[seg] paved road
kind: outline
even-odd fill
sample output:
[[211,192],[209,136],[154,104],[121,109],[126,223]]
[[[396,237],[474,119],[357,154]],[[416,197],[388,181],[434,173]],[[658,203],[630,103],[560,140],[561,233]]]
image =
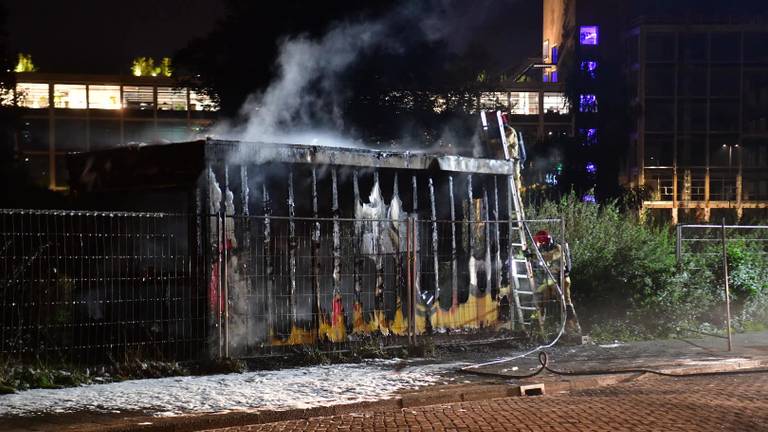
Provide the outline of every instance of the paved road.
[[646,377],[634,382],[567,394],[521,398],[517,397],[404,409],[392,412],[371,412],[223,429],[227,432],[258,431],[475,431],[752,431],[768,431],[768,373],[759,374],[680,378]]

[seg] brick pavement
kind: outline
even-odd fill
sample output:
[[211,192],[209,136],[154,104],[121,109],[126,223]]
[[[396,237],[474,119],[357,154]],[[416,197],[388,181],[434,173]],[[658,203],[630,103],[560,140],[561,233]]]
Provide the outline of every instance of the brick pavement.
[[471,431],[745,431],[768,431],[768,374],[758,374],[681,378],[647,377],[633,382],[563,394],[532,397],[515,397],[411,408],[387,412],[368,412],[222,429],[217,432],[272,431]]

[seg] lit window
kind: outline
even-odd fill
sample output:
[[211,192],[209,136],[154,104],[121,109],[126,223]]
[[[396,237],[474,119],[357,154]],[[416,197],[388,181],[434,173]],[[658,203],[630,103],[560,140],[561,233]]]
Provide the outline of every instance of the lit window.
[[57,108],[82,109],[88,108],[87,107],[86,85],[54,84],[54,106]]
[[147,86],[123,86],[123,107],[128,109],[149,110],[154,110],[154,91],[153,87]]
[[190,111],[218,111],[218,105],[210,99],[207,95],[190,90]]
[[542,78],[543,82],[549,82],[550,80],[550,74],[549,70],[545,70],[547,69],[543,70],[543,76]]
[[579,108],[580,112],[588,113],[594,113],[598,112],[598,108],[597,99],[595,95],[591,94],[587,94],[583,95],[580,95],[580,101]]
[[565,94],[561,93],[544,93],[544,112],[550,114],[568,114],[569,110],[568,103]]
[[586,75],[590,77],[591,78],[595,78],[596,76],[596,71],[598,64],[596,61],[582,61],[581,64],[581,70],[586,73]]
[[555,83],[558,82],[558,72],[559,71],[555,70],[551,72],[551,82]]
[[545,174],[545,183],[551,185],[556,185],[558,184],[557,175],[556,173],[551,173],[551,172]]
[[586,129],[580,129],[580,133],[584,138],[583,145],[588,146],[592,146],[597,144],[597,129],[593,128]]
[[505,92],[481,92],[479,101],[481,110],[495,110],[501,108],[505,108],[508,106],[507,93]]
[[539,113],[539,101],[537,92],[510,92],[510,113],[520,115],[534,115]]
[[29,83],[18,83],[16,86],[16,96],[20,107],[31,108],[49,108],[49,84]]
[[0,106],[14,106],[14,90],[6,88],[0,87]]
[[157,98],[158,110],[162,110],[185,111],[187,108],[187,93],[186,89],[178,89],[170,87],[157,87]]
[[90,85],[88,90],[89,108],[96,109],[110,109],[112,110],[121,108],[120,99],[120,86],[100,85]]
[[586,172],[589,174],[596,174],[597,170],[596,165],[592,162],[588,162],[585,166]]
[[553,46],[551,49],[551,61],[553,64],[557,64],[558,62],[558,48],[557,46]]
[[542,57],[544,62],[547,63],[550,58],[550,44],[548,39],[543,42],[542,53]]
[[580,26],[580,45],[598,45],[599,41],[599,31],[598,26]]

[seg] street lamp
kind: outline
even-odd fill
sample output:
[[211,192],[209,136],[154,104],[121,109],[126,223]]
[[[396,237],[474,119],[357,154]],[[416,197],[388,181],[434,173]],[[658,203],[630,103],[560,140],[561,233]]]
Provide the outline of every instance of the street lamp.
[[[732,154],[734,148],[740,149],[739,144],[723,144],[722,147],[723,149],[728,148],[728,176],[729,182],[733,178],[732,172]],[[736,186],[734,183],[733,193],[729,189],[728,194],[728,208],[731,209],[731,197],[736,191]]]

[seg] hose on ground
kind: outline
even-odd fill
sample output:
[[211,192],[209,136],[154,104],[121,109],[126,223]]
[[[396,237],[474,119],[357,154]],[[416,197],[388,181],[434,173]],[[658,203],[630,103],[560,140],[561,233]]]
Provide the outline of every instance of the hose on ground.
[[553,369],[548,365],[549,357],[545,351],[539,351],[538,356],[539,366],[537,370],[531,373],[522,375],[510,375],[493,372],[484,371],[471,367],[465,367],[460,369],[461,372],[478,375],[500,377],[507,379],[524,379],[534,377],[545,371],[549,372],[556,375],[570,376],[611,375],[618,374],[645,373],[668,377],[686,377],[705,376],[728,375],[734,375],[754,373],[764,373],[768,372],[767,368],[755,369],[745,369],[725,371],[700,372],[684,373],[671,373],[652,369],[642,368],[616,369],[596,369],[584,371],[564,371]]

